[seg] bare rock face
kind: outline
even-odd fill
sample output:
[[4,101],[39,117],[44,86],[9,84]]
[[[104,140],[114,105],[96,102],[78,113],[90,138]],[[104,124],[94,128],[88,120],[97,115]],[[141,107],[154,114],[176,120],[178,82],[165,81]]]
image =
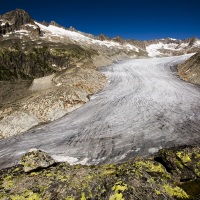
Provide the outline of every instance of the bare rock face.
[[3,35],[7,33],[8,32],[14,31],[16,30],[20,30],[21,26],[28,23],[33,24],[34,24],[34,22],[30,16],[26,11],[20,9],[16,9],[16,10],[8,12],[3,15],[0,16],[0,35],[3,34]]
[[179,75],[183,80],[188,81],[195,84],[199,84],[200,86],[200,52],[196,54],[189,59],[184,63],[180,64],[178,67],[178,73]]
[[110,38],[103,34],[100,34],[97,38],[102,41],[109,40],[110,40]]
[[36,149],[30,149],[21,159],[21,164],[22,162],[24,172],[30,172],[39,169],[46,168],[54,164],[55,162],[55,160],[50,156],[46,153],[40,150]]

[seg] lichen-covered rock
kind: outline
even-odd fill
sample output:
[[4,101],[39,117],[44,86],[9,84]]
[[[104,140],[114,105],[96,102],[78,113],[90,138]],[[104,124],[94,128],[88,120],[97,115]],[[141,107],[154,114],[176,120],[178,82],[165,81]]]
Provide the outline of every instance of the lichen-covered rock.
[[43,168],[46,168],[54,164],[55,162],[55,160],[50,156],[46,153],[40,150],[36,149],[30,149],[21,159],[21,164],[23,165],[23,169],[25,172],[29,172]]
[[[116,164],[111,164],[91,166],[76,165],[72,166],[67,163],[58,163],[46,169],[42,169],[29,173],[25,173],[21,165],[13,167],[8,169],[0,170],[0,199],[40,199],[51,200],[49,199],[72,200],[125,200],[129,199],[134,200],[150,199],[159,200],[184,200],[188,199],[192,200],[199,199],[200,195],[200,180],[197,171],[200,165],[199,147],[183,147],[185,148],[164,149],[159,152],[159,154],[154,157],[148,158],[143,158],[139,157],[124,163]],[[190,180],[181,180],[184,171],[189,173],[187,169],[190,169],[190,173],[194,174]],[[180,169],[176,161],[180,159],[183,164]],[[170,166],[173,166],[173,170],[169,171]],[[166,155],[166,161],[164,158]]]
[[160,150],[157,157],[154,159],[160,162],[164,165],[168,172],[170,172],[177,181],[185,182],[186,181],[194,180],[196,176],[197,177],[200,177],[200,148],[198,147],[184,147],[177,151],[177,149],[176,148],[168,150]]

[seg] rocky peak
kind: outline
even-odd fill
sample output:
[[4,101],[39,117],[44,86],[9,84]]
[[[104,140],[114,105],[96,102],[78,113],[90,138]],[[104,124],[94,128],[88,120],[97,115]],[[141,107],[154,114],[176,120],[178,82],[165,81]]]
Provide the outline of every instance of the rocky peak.
[[74,32],[77,32],[77,30],[72,26],[71,26],[67,29]]
[[16,29],[19,29],[21,25],[23,25],[27,23],[33,23],[33,21],[30,15],[25,11],[21,9],[18,9],[11,11],[4,14],[0,16],[0,20],[3,21],[5,21],[9,23],[10,24],[15,25]]
[[98,39],[102,41],[106,40],[110,40],[110,38],[103,34],[100,34],[98,37]]
[[189,46],[191,46],[199,39],[197,37],[193,37],[191,38],[187,38],[182,41],[184,43],[189,43]]
[[1,21],[0,28],[0,35],[3,35],[9,32],[15,31],[16,30],[20,30],[21,27],[26,24],[34,24],[34,22],[30,15],[25,11],[21,9],[17,9],[6,13],[2,15],[0,15],[0,23]]
[[49,23],[45,21],[42,21],[41,23],[42,25],[49,26]]
[[199,40],[197,37],[194,37],[190,39],[189,46],[193,46],[195,43],[195,42]]
[[118,42],[122,44],[126,41],[120,36],[115,36],[117,37],[113,38],[113,41]]
[[57,23],[58,22],[52,21],[48,24],[50,25],[57,26],[58,27],[62,27]]

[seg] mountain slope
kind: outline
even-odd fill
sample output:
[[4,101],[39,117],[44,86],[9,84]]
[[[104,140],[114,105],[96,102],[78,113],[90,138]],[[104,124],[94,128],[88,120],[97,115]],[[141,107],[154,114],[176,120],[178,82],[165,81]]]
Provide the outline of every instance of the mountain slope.
[[192,83],[199,84],[200,86],[200,52],[196,54],[189,59],[185,62],[179,65],[178,68],[178,73],[179,75],[183,80],[188,81]]

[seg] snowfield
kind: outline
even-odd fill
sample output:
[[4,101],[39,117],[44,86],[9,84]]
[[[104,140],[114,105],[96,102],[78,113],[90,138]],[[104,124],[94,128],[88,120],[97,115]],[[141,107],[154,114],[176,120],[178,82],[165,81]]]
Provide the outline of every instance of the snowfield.
[[112,41],[103,41],[95,39],[93,39],[82,34],[74,31],[67,30],[63,28],[52,25],[46,26],[41,24],[37,22],[35,22],[40,28],[41,30],[45,32],[45,36],[43,37],[49,37],[56,36],[60,38],[68,38],[73,41],[76,42],[90,44],[96,44],[102,46],[112,47],[116,47],[120,49],[126,48],[128,50],[133,50],[137,52],[139,52],[139,49],[133,45],[129,44],[121,45],[120,43]]
[[92,100],[79,109],[60,119],[49,124],[31,130],[22,135],[9,138],[0,141],[0,168],[6,167],[14,164],[29,148],[39,148],[47,152],[59,161],[68,161],[72,164],[79,163],[88,164],[107,163],[118,162],[132,157],[136,155],[148,155],[156,152],[162,148],[185,144],[193,144],[199,141],[200,137],[200,88],[196,86],[181,80],[171,71],[170,67],[189,58],[192,55],[185,55],[177,57],[140,59],[135,59],[124,61],[103,69],[109,80],[109,84],[105,87],[103,91],[93,96]]

